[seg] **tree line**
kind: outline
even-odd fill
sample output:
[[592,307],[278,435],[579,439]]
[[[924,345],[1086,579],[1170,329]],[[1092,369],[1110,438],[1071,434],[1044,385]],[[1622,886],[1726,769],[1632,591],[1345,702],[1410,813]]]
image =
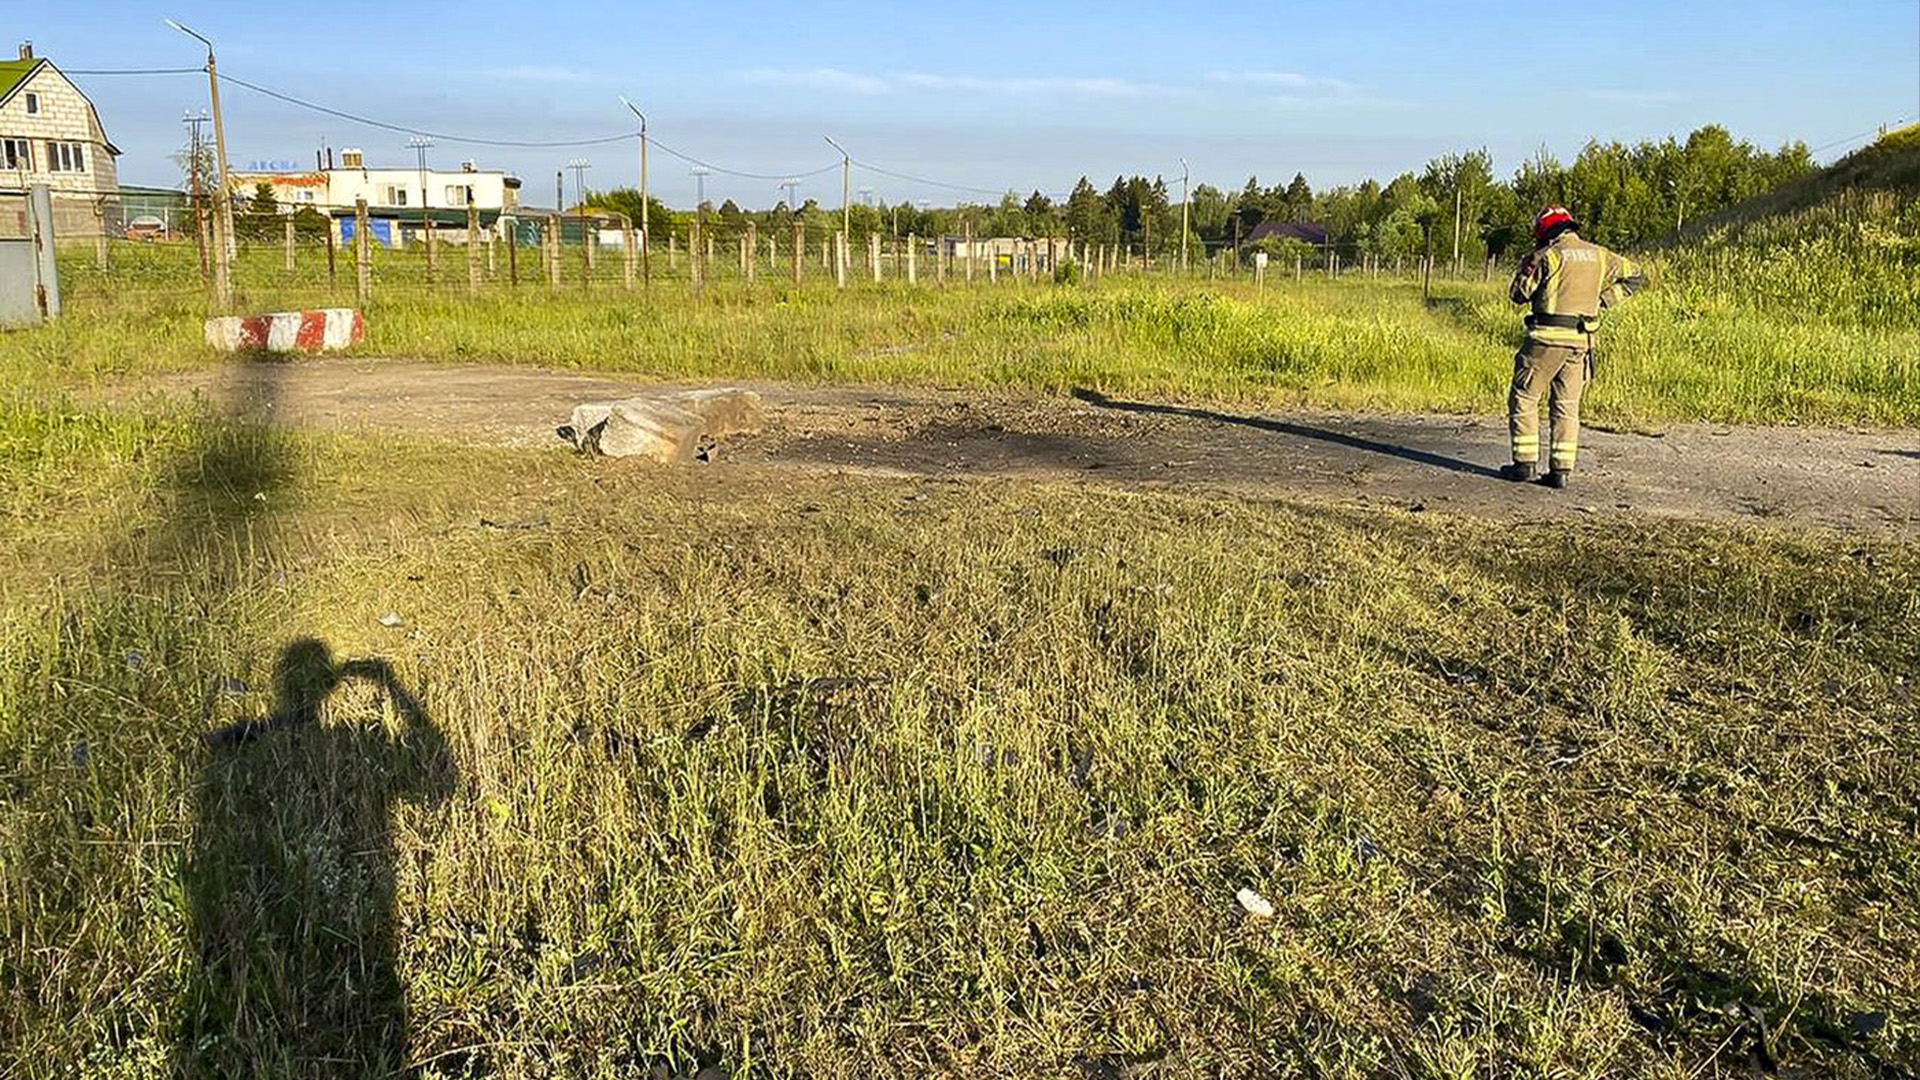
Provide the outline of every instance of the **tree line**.
[[[1188,196],[1188,246],[1192,258],[1223,250],[1247,251],[1256,227],[1269,220],[1323,225],[1331,248],[1345,256],[1409,257],[1424,254],[1474,263],[1488,257],[1511,259],[1530,246],[1530,217],[1546,204],[1559,203],[1574,212],[1589,239],[1620,248],[1644,247],[1684,225],[1813,170],[1812,156],[1804,142],[1790,142],[1770,152],[1735,138],[1721,125],[1706,125],[1685,137],[1633,143],[1590,141],[1566,164],[1543,149],[1521,163],[1508,178],[1496,178],[1492,156],[1483,149],[1444,155],[1392,178],[1315,190],[1302,172],[1269,187],[1253,176],[1236,192],[1198,183]],[[1023,198],[1010,191],[995,203],[931,207],[908,202],[860,204],[848,208],[854,235],[958,235],[970,226],[976,236],[1064,237],[1079,242],[1145,247],[1165,256],[1180,250],[1181,207],[1163,176],[1116,177],[1103,189],[1083,175],[1063,200],[1035,191]],[[677,213],[651,198],[650,223],[655,236],[671,232],[684,238],[697,217],[717,236],[734,237],[751,223],[764,235],[780,235],[798,215],[813,233],[839,229],[842,209],[807,200],[802,206],[747,210],[731,200]],[[639,192],[620,189],[594,194],[588,204],[638,220]],[[1269,241],[1266,248],[1283,250],[1299,241]]]

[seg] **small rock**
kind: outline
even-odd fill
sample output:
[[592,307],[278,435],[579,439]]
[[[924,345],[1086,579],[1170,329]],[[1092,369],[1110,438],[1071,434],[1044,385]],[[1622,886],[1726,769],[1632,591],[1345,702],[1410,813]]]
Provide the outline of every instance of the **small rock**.
[[70,753],[72,763],[76,766],[83,767],[87,765],[90,759],[90,752],[87,742],[83,739],[75,742],[72,747]]
[[379,624],[388,628],[397,628],[405,625],[405,620],[399,615],[393,612],[389,612],[380,616],[378,620]]
[[1243,887],[1236,892],[1236,899],[1241,907],[1250,914],[1259,918],[1272,918],[1276,911],[1268,900],[1253,890]]
[[125,666],[130,670],[140,670],[145,667],[146,659],[145,654],[139,650],[129,650],[124,655]]

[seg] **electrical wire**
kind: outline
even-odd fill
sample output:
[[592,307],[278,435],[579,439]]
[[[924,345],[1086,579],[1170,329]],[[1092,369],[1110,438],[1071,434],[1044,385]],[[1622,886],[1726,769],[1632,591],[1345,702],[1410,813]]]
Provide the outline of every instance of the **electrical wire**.
[[766,174],[731,169],[708,162],[679,151],[650,137],[649,145],[685,162],[722,174],[747,179],[782,181],[788,179],[802,179],[824,174],[840,167],[840,163],[836,162],[808,171]]
[[109,76],[145,76],[202,74],[206,68],[195,68],[112,69],[58,69],[65,75]]
[[438,132],[386,122],[321,105],[222,73],[220,80],[295,106],[353,122],[398,133],[423,136],[451,143],[518,148],[551,148],[602,145],[637,139],[638,132],[575,140],[510,140],[465,136]]
[[[1883,128],[1877,127],[1864,132],[1827,143],[1809,150],[1809,154],[1817,154],[1879,133]],[[1888,130],[1895,128],[1906,121],[1908,117],[1904,115],[1883,126]]]
[[868,171],[898,179],[930,186],[997,197],[1009,194],[1013,189],[995,190],[940,181],[911,175],[891,170],[857,159],[850,159],[853,164]]
[[[402,134],[419,135],[451,143],[512,148],[560,148],[614,144],[638,137],[636,132],[574,140],[515,140],[451,134],[388,122],[323,105],[228,74],[219,74],[219,80],[287,104],[340,119]],[[713,172],[739,178],[776,181],[821,176],[841,166],[836,161],[810,170],[774,173],[761,173],[730,168],[690,155],[656,139],[649,139],[650,144],[668,155]],[[1014,189],[998,190],[931,179],[900,172],[857,159],[849,159],[851,163],[869,172],[927,186],[994,197],[1005,196]],[[94,76],[161,76],[201,74],[203,68],[87,69],[63,69],[67,74]]]

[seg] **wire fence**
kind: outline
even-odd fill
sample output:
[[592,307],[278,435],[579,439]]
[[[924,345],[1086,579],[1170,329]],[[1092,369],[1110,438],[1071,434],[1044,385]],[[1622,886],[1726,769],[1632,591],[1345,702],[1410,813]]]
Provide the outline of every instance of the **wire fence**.
[[[565,214],[511,209],[430,210],[303,203],[294,212],[235,212],[231,237],[211,200],[188,201],[164,216],[106,200],[104,193],[67,191],[54,198],[63,294],[70,304],[205,303],[209,310],[239,310],[262,301],[315,306],[443,296],[511,296],[529,300],[564,291],[606,295],[667,289],[900,286],[938,288],[1132,279],[1242,281],[1257,284],[1348,278],[1418,280],[1429,276],[1492,277],[1494,267],[1455,268],[1426,260],[1302,246],[1280,254],[1190,240],[1183,254],[1177,239],[1155,245],[1048,237],[975,236],[971,229],[931,236],[843,232],[838,216],[796,215],[782,226],[692,221],[647,235],[622,216],[603,211]],[[25,218],[25,193],[0,190],[0,235]]]

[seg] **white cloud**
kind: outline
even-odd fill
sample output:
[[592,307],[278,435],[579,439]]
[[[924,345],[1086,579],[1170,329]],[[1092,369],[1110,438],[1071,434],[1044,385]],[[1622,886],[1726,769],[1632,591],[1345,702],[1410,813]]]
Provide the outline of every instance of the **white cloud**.
[[918,72],[895,72],[888,77],[900,85],[918,88],[983,93],[1024,94],[1066,94],[1091,97],[1114,97],[1127,98],[1181,96],[1192,92],[1181,88],[1158,84],[1138,82],[1115,77],[995,77],[963,76]]
[[1587,98],[1597,101],[1646,107],[1654,107],[1673,104],[1683,101],[1685,96],[1675,92],[1663,91],[1603,90],[1588,91]]
[[1211,83],[1259,86],[1295,92],[1296,96],[1310,93],[1324,95],[1344,95],[1353,93],[1356,89],[1353,84],[1341,79],[1293,72],[1256,70],[1252,71],[1215,71],[1207,74],[1206,79]]
[[756,68],[735,72],[733,77],[742,82],[791,86],[867,95],[876,95],[912,90],[1001,95],[1064,95],[1107,98],[1135,98],[1191,95],[1191,90],[1159,84],[1138,82],[1115,77],[994,77],[911,71],[865,74],[830,68],[792,69]]
[[739,81],[759,84],[792,86],[860,94],[885,94],[890,88],[886,81],[879,78],[832,68],[784,69],[761,67],[733,73]]
[[494,79],[531,82],[584,83],[598,81],[596,77],[577,69],[558,66],[528,65],[487,68],[483,73],[486,77]]

